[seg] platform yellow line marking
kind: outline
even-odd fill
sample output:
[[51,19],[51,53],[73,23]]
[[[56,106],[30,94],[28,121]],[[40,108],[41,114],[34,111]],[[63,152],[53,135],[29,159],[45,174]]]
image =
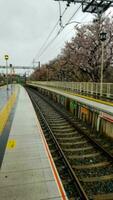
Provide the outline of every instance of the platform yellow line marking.
[[65,91],[63,90],[64,93],[71,94],[71,95],[80,97],[85,99],[99,103],[104,104],[109,106],[113,106],[113,103],[111,102],[103,101],[105,100],[96,99],[92,97],[88,97],[83,95],[77,94],[70,92]]
[[[75,93],[66,91],[66,90],[59,89],[59,90],[56,88],[54,88],[54,90],[59,91],[61,91],[67,94],[75,96],[86,99],[90,101],[92,101],[103,104],[110,106],[113,106],[113,103],[111,102],[103,101],[105,100],[96,99],[92,97],[87,96]],[[48,89],[49,91],[49,88]],[[63,95],[63,94],[62,93],[62,95]]]
[[1,135],[3,131],[7,122],[8,118],[13,107],[16,100],[17,95],[17,91],[13,92],[13,93],[6,104],[3,108],[1,112],[0,113],[0,133]]
[[90,101],[92,101],[103,104],[110,106],[113,106],[113,103],[111,102],[103,101],[105,100],[96,99],[92,97],[87,97],[87,96],[75,93],[66,91],[66,90],[59,89],[59,90],[56,88],[49,87],[45,86],[42,86],[34,84],[27,84],[29,85],[36,86],[40,88],[46,89],[50,91],[57,92],[55,93],[62,92],[63,92],[67,94],[82,98],[86,99]]

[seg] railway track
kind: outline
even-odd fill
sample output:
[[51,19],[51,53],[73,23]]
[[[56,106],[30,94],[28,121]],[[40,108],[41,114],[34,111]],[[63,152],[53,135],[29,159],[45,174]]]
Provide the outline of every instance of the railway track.
[[86,132],[82,126],[82,128],[78,126],[74,119],[63,110],[60,109],[52,102],[46,97],[46,98],[39,93],[35,90],[29,88],[27,90],[30,96],[36,111],[45,134],[46,139],[50,148],[52,155],[59,170],[58,170],[60,175],[63,180],[69,199],[83,200],[86,199],[103,199],[101,200],[113,199],[113,156],[101,145],[95,139],[90,137]]

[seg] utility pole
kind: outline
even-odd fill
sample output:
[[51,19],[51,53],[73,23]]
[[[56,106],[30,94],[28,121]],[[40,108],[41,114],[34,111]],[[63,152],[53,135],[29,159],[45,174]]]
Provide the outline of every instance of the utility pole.
[[39,69],[40,67],[40,61],[36,61],[34,58],[32,64],[33,62],[33,68],[35,68],[35,64],[39,63],[38,64]]
[[33,62],[33,69],[35,67],[34,63],[35,65],[35,60],[34,58],[32,64]]
[[10,76],[11,88],[12,86],[12,64],[10,64]]
[[50,80],[49,79],[49,72],[48,65],[46,65],[46,81]]
[[25,73],[25,85],[27,80],[26,73],[25,71]]
[[103,76],[104,62],[104,43],[106,39],[106,34],[108,33],[104,32],[101,32],[100,35],[100,39],[102,43],[102,51],[101,64],[101,71],[100,84],[100,96],[104,95],[103,94]]
[[7,55],[4,56],[6,63],[6,78],[7,90],[9,89],[8,86],[8,62],[9,56]]
[[38,63],[38,67],[40,71],[40,65],[41,65],[39,60]]

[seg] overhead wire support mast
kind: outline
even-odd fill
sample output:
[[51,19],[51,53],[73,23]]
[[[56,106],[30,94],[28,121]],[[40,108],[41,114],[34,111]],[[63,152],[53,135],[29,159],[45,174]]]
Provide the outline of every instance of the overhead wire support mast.
[[113,6],[113,0],[54,0],[57,1],[67,1],[67,4],[70,5],[70,3],[81,3],[82,5],[82,11],[85,12],[101,14],[105,12],[109,7]]

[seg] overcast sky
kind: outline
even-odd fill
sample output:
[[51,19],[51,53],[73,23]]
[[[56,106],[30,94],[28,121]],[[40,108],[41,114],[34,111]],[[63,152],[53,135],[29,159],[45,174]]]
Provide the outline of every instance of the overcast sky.
[[[41,57],[38,57],[39,50],[45,41],[48,35],[56,23],[59,17],[59,11],[58,2],[51,0],[0,0],[0,16],[1,14],[0,21],[0,66],[5,64],[4,58],[4,54],[9,54],[10,60],[9,58],[9,63],[12,63],[14,65],[24,65],[26,66],[31,65],[32,60],[36,57],[37,61],[41,60],[41,64],[47,62],[56,56],[60,53],[60,49],[64,46],[65,41],[69,40],[75,34],[74,29],[74,24],[68,25],[59,36],[55,41],[45,52]],[[90,14],[82,13],[80,10],[75,16],[73,20],[82,21],[82,23],[86,23],[87,21],[91,21],[92,17]],[[79,5],[72,4],[68,9],[66,13],[63,18],[64,25],[72,15]],[[59,25],[50,39],[51,40],[60,28]],[[62,6],[62,12],[66,4],[63,1]]]

